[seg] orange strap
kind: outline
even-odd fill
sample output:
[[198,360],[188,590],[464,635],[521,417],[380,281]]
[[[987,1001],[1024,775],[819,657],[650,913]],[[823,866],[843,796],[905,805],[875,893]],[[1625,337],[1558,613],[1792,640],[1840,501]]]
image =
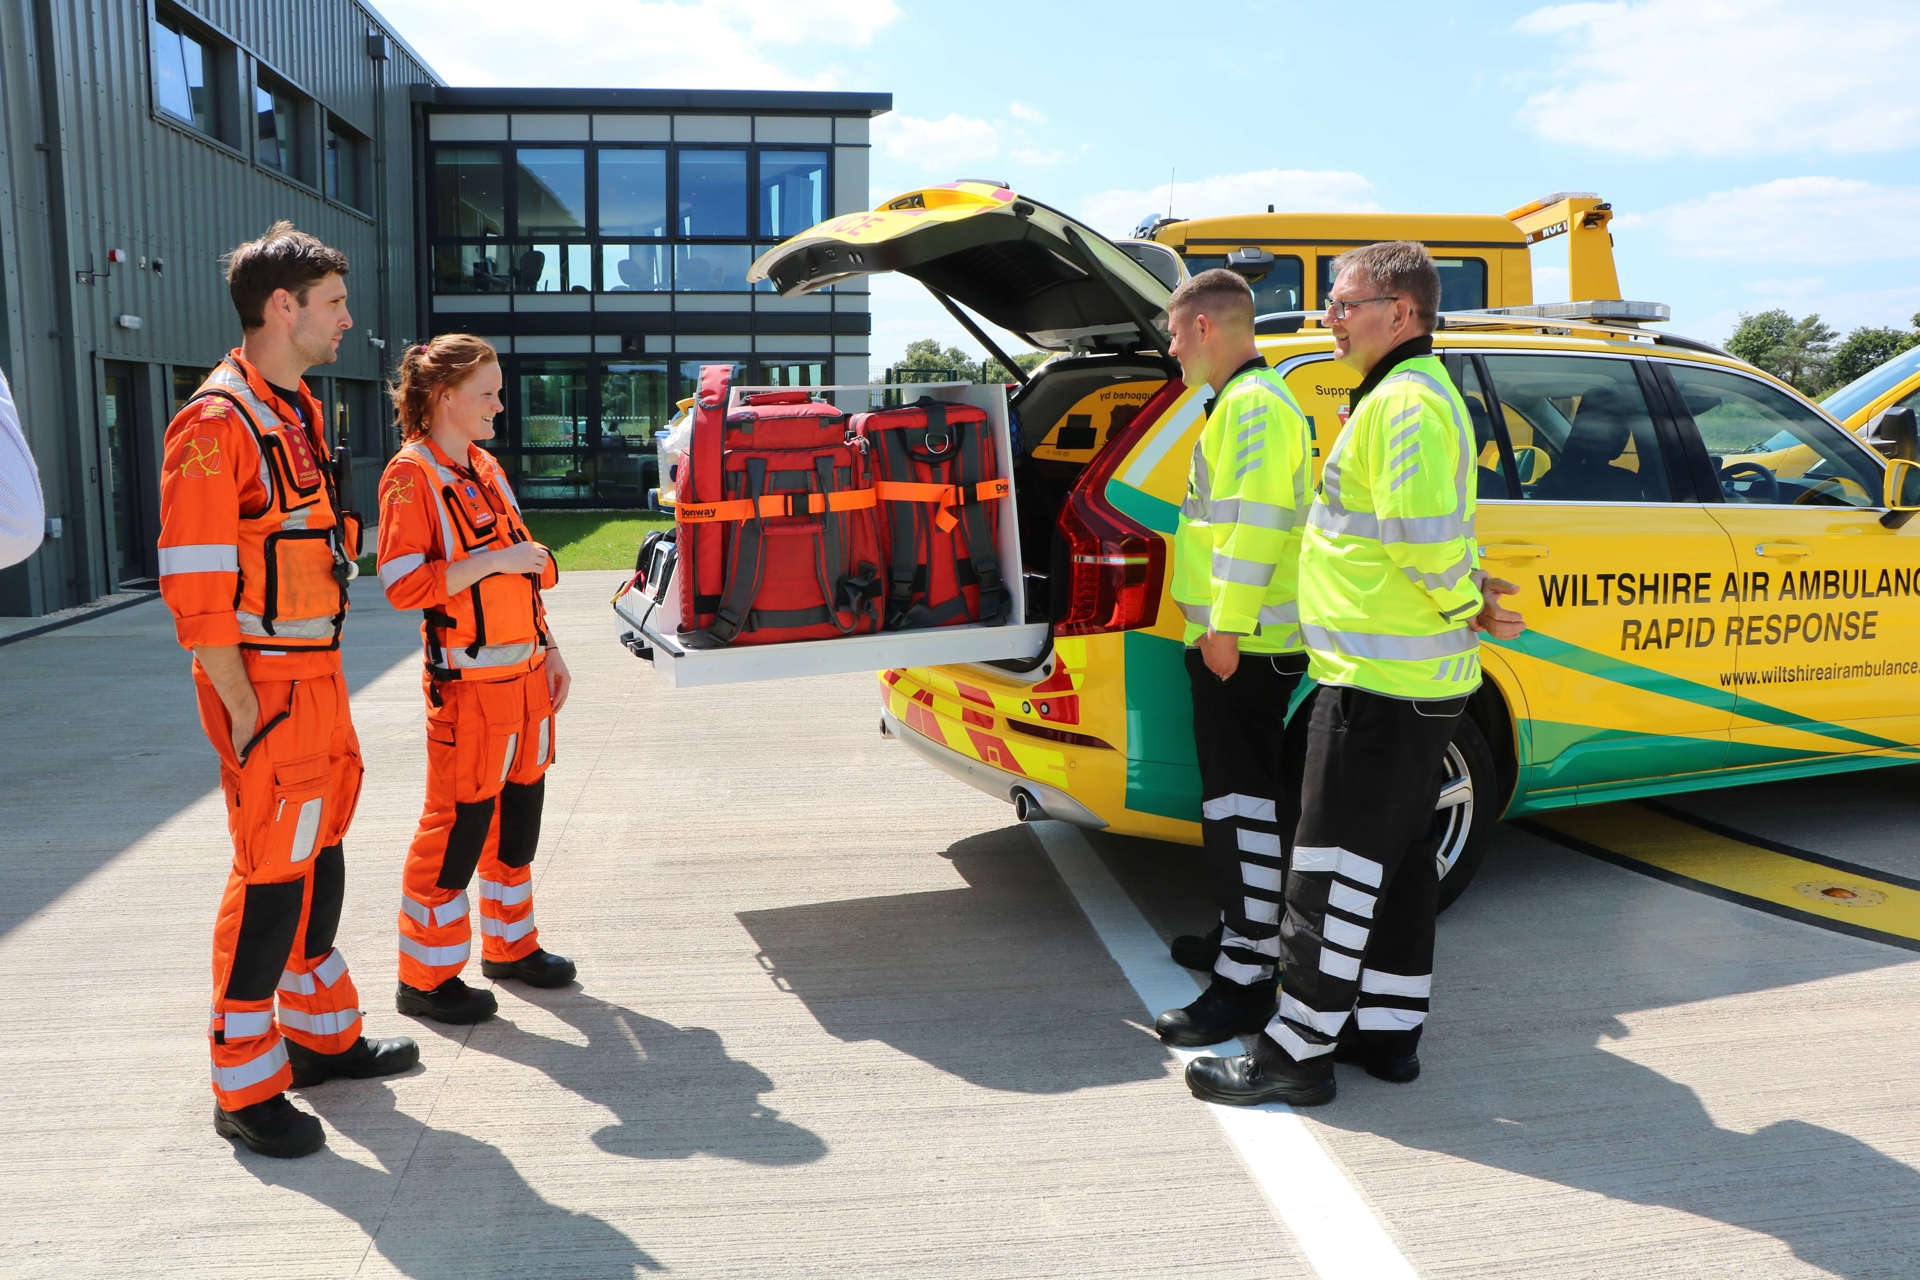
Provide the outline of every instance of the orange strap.
[[925,502],[938,504],[940,509],[935,518],[935,526],[943,532],[950,531],[958,522],[953,508],[966,503],[986,501],[1006,496],[1010,491],[1010,483],[1004,479],[993,479],[980,482],[973,486],[936,484],[920,482],[875,481],[873,491],[881,501]]
[[676,520],[684,523],[735,522],[760,517],[801,515],[864,509],[876,506],[876,493],[871,489],[837,491],[830,493],[785,493],[764,495],[757,499],[736,499],[704,504],[678,503],[674,510]]

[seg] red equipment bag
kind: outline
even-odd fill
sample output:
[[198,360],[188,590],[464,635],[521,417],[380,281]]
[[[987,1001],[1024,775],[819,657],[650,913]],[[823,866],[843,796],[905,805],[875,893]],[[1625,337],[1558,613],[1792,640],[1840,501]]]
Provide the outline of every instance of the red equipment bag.
[[884,627],[906,629],[1004,620],[1011,603],[998,560],[999,500],[1010,491],[1007,479],[999,477],[996,452],[983,408],[923,398],[904,407],[855,415],[850,428],[865,443],[880,508],[888,561]]
[[694,648],[826,638],[877,630],[880,624],[881,565],[872,492],[862,451],[847,438],[844,416],[832,403],[812,399],[804,389],[753,394],[729,416],[730,365],[709,365],[702,368],[689,445],[680,462],[675,510],[682,600],[680,635]]

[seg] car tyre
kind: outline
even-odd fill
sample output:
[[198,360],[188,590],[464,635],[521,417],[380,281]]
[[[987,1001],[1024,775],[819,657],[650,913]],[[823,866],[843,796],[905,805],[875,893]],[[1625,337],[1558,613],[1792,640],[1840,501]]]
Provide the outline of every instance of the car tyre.
[[1443,759],[1443,781],[1431,828],[1416,854],[1434,858],[1440,879],[1438,907],[1442,912],[1460,897],[1476,874],[1483,859],[1488,831],[1499,818],[1505,793],[1494,756],[1477,721],[1469,714],[1461,716]]

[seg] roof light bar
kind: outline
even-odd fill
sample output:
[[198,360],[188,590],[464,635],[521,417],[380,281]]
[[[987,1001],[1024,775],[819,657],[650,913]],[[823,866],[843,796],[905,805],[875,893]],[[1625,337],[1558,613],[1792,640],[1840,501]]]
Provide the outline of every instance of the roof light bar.
[[1666,304],[1656,302],[1613,299],[1591,299],[1574,301],[1479,309],[1444,313],[1450,316],[1488,316],[1570,321],[1598,321],[1631,323],[1668,321],[1671,317],[1671,308]]

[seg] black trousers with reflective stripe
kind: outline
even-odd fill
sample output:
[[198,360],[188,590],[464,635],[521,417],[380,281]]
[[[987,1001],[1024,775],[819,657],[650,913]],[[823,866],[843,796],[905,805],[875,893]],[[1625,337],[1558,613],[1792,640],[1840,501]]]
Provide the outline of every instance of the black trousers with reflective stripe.
[[1423,846],[1435,820],[1444,754],[1467,699],[1415,702],[1340,686],[1321,686],[1312,698],[1299,820],[1280,936],[1283,971],[1281,1007],[1268,1033],[1296,1060],[1329,1052],[1352,1016],[1371,1047],[1396,1054],[1414,1052],[1428,1006],[1438,895],[1437,869],[1431,857],[1410,855]]
[[1273,978],[1287,851],[1298,814],[1300,761],[1284,758],[1286,711],[1306,668],[1305,654],[1266,655],[1242,653],[1235,674],[1224,682],[1208,670],[1198,648],[1188,648],[1185,657],[1192,695],[1194,737],[1203,804],[1202,835],[1209,883],[1225,929],[1216,975],[1243,986]]

